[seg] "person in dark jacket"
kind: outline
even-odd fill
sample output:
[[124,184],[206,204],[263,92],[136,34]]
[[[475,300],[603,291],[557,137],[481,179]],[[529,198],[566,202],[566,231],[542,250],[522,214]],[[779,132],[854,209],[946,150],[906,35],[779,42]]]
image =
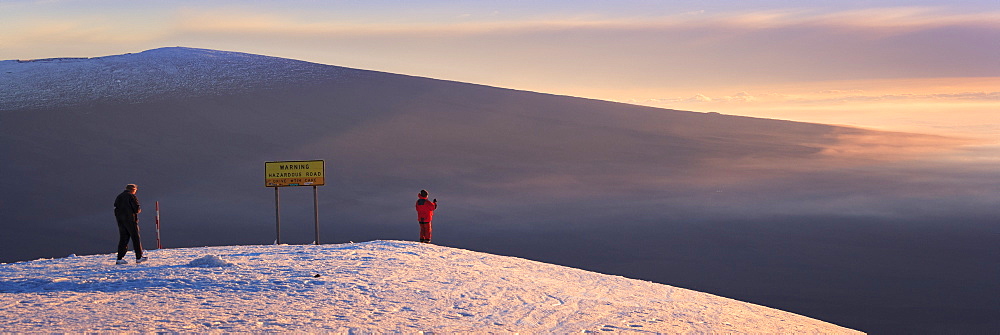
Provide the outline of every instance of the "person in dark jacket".
[[114,205],[114,212],[119,230],[120,239],[118,244],[116,264],[125,264],[129,263],[124,259],[128,249],[128,242],[131,239],[136,258],[136,263],[142,263],[148,259],[143,256],[143,252],[138,224],[138,214],[142,211],[139,202],[135,195],[138,187],[134,184],[128,184],[123,192],[117,196]]
[[419,238],[421,243],[431,243],[432,231],[432,223],[433,211],[437,209],[437,201],[435,198],[432,202],[427,200],[428,194],[427,190],[421,190],[418,195],[418,199],[416,202],[416,208],[420,230]]

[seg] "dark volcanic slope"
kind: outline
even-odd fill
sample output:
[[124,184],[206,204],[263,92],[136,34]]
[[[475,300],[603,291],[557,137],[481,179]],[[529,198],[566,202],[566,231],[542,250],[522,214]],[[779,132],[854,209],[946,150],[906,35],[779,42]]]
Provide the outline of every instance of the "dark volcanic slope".
[[[117,235],[111,211],[113,197],[128,183],[138,183],[145,210],[140,217],[147,249],[153,247],[153,200],[161,203],[165,247],[272,243],[274,239],[274,190],[263,187],[264,161],[326,159],[328,185],[319,188],[321,242],[416,238],[413,207],[416,192],[426,187],[441,203],[434,230],[436,243],[646,279],[763,304],[865,331],[884,333],[939,329],[975,331],[995,325],[997,281],[995,249],[996,188],[1000,181],[994,169],[967,170],[944,164],[914,164],[908,155],[941,145],[939,138],[781,121],[659,109],[360,70],[241,53],[168,47],[134,54],[98,58],[0,61],[0,261],[113,252]],[[307,187],[282,189],[282,243],[313,242],[312,193]],[[948,290],[934,291],[944,279],[957,284]]]
[[[479,201],[491,203],[510,201],[527,210],[523,201],[541,205],[615,194],[669,196],[674,188],[710,179],[726,182],[714,172],[757,162],[810,161],[825,157],[824,150],[838,143],[838,135],[862,131],[817,125],[666,110],[358,70],[248,54],[184,48],[165,48],[134,54],[87,59],[63,59],[0,62],[4,90],[0,142],[6,160],[2,168],[5,205],[4,222],[43,222],[86,232],[105,232],[108,197],[127,182],[143,184],[142,199],[164,201],[174,225],[202,227],[269,224],[272,197],[262,185],[264,160],[327,159],[330,184],[323,193],[338,215],[382,225],[409,218],[407,206],[395,209],[396,198],[408,199],[416,189],[429,188],[469,202],[466,211]],[[260,229],[261,236],[248,240],[230,235],[180,234],[194,243],[262,242],[268,239],[267,229]],[[101,234],[74,242],[78,247],[93,244]],[[35,257],[38,253],[25,253],[11,258]]]

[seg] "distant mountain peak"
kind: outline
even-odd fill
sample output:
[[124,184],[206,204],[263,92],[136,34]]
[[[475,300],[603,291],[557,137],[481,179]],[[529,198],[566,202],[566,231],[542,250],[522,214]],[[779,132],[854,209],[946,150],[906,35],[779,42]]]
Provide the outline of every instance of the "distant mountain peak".
[[183,47],[178,46],[176,47],[164,47],[146,50],[136,53],[127,53],[123,54],[93,57],[60,57],[36,59],[18,59],[17,62],[22,63],[38,63],[61,62],[70,62],[103,59],[121,57],[135,57],[137,54],[145,57],[156,56],[154,57],[172,56],[181,57],[216,56],[233,56],[270,57],[268,56],[257,55],[246,53],[199,48]]
[[269,56],[241,52],[189,47],[176,46],[174,47],[164,47],[151,49],[136,53],[130,53],[121,55],[107,56],[110,57],[117,57],[133,55],[138,55],[146,57],[159,57],[163,58],[178,57],[186,58],[189,57],[193,58],[202,57],[222,57],[245,58],[269,58],[275,60],[293,61],[292,60]]
[[171,97],[191,97],[242,93],[300,82],[341,79],[357,70],[287,59],[236,52],[180,47],[164,47],[136,53],[88,58],[55,58],[0,61],[0,110],[36,109],[109,102],[136,103]]

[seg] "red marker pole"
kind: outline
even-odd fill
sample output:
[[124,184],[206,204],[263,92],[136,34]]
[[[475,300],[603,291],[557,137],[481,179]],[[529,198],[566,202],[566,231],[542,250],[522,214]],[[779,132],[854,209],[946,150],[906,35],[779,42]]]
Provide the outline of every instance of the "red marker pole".
[[155,203],[155,225],[156,235],[157,249],[161,249],[160,230],[160,225],[159,204],[157,200]]

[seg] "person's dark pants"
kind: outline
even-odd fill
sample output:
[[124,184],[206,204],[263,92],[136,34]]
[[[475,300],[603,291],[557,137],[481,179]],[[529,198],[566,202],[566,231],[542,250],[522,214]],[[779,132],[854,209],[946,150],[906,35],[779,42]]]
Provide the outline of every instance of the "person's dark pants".
[[420,237],[420,242],[430,242],[432,235],[432,227],[430,222],[419,222],[420,230],[419,239]]
[[136,256],[136,260],[142,257],[142,249],[137,217],[135,213],[115,213],[119,230],[120,238],[117,251],[117,259],[123,259],[127,252],[129,239],[131,239]]

